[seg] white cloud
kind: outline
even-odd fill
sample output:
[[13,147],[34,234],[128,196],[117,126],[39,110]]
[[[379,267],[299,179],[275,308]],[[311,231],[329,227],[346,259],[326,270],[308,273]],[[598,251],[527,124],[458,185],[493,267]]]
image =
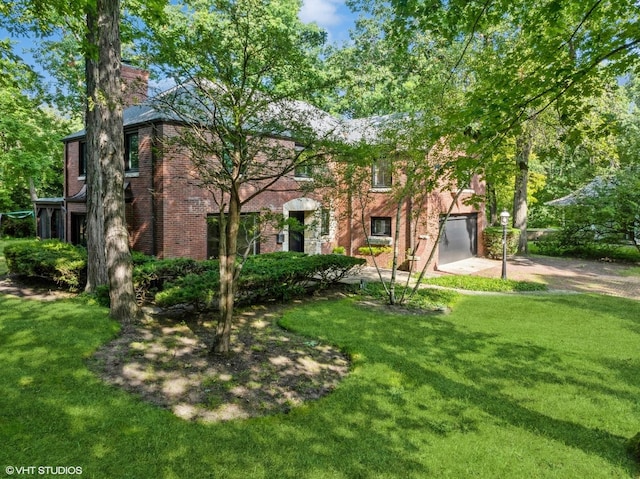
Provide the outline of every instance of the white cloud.
[[344,0],[304,0],[299,16],[302,21],[307,23],[314,22],[323,27],[331,27],[340,24],[344,19],[342,15],[338,11],[339,7],[344,4]]

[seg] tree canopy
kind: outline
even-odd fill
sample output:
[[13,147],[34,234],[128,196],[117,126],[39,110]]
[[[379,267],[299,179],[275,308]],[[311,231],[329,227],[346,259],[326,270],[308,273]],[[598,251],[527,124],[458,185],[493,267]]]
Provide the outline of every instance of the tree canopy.
[[31,207],[30,180],[35,187],[38,195],[42,197],[62,196],[63,151],[60,139],[71,131],[73,125],[43,105],[36,74],[18,58],[8,52],[9,44],[4,42],[5,49],[0,51],[0,212],[21,209],[27,209]]

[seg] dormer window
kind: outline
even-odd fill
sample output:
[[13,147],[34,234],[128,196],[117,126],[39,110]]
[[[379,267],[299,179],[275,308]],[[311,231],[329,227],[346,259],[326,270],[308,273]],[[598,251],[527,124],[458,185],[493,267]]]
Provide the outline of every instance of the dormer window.
[[137,172],[139,169],[139,149],[138,151],[139,144],[138,133],[130,133],[125,135],[125,172]]
[[388,160],[384,159],[376,159],[372,166],[372,188],[390,188],[392,184],[391,166]]

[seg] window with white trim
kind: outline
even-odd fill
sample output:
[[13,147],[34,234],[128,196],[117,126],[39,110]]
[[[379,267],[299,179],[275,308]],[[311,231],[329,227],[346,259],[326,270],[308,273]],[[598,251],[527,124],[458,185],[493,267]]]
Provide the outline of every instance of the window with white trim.
[[373,162],[372,168],[372,188],[388,188],[392,186],[392,180],[391,167],[390,162],[386,159],[378,159]]

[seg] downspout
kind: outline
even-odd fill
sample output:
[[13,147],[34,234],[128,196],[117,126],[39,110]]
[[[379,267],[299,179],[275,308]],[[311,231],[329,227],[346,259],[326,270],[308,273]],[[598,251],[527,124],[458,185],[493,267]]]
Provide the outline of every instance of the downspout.
[[156,205],[155,170],[155,166],[157,159],[156,151],[158,142],[157,124],[152,124],[151,151],[151,177],[150,179],[151,187],[149,191],[151,195],[151,218],[152,226],[151,224],[152,246],[151,255],[155,257],[157,252],[156,237],[157,239],[156,222],[156,212],[157,208]]
[[68,142],[64,142],[63,157],[64,164],[63,179],[63,199],[62,210],[64,226],[63,231],[63,237],[65,242],[70,242],[70,239],[68,237],[68,233],[71,229],[70,224],[67,224],[68,218],[67,204],[68,188]]

